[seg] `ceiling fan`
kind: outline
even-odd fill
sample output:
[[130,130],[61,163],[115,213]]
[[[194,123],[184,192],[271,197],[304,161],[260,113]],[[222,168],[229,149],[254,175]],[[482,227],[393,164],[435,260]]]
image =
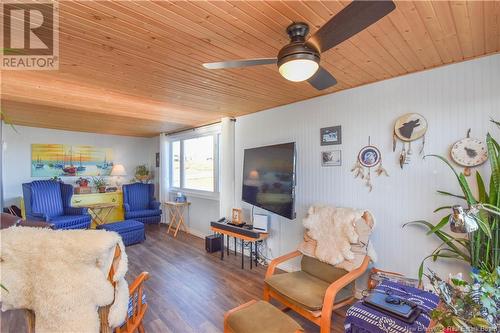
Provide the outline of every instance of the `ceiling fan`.
[[280,73],[285,79],[295,82],[307,81],[319,91],[334,86],[337,82],[333,76],[319,64],[322,53],[348,39],[382,18],[395,9],[395,5],[391,0],[383,1],[358,0],[352,2],[327,22],[314,34],[306,39],[310,27],[305,23],[293,23],[286,29],[291,41],[280,50],[276,58],[265,58],[247,59],[208,63],[202,65],[207,69],[221,69],[245,67],[261,65],[277,64]]

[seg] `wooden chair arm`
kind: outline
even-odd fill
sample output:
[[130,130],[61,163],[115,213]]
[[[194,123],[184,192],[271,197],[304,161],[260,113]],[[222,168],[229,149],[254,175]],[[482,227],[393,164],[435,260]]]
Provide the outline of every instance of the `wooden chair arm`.
[[134,281],[129,287],[129,294],[133,294],[139,287],[144,281],[148,280],[150,276],[148,272],[142,272]]
[[327,289],[324,299],[322,310],[322,316],[331,315],[334,302],[337,293],[343,288],[361,276],[367,270],[370,260],[371,259],[366,255],[361,265],[357,268],[351,271],[332,283],[330,285]]
[[277,258],[273,259],[269,265],[266,273],[265,278],[267,278],[273,275],[275,270],[277,266],[278,265],[286,261],[290,260],[303,254],[300,251],[296,250],[296,251],[286,254]]
[[53,229],[54,227],[54,225],[52,223],[43,221],[29,220],[23,220],[19,222],[18,226],[29,227],[44,228],[48,228]]

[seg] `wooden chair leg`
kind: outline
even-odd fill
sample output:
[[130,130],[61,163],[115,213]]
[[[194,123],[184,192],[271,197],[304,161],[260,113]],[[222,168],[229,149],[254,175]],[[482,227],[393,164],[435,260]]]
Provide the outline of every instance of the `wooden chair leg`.
[[264,287],[263,298],[264,301],[269,302],[270,300],[269,288],[265,283]]
[[145,333],[144,327],[142,322],[141,322],[138,327],[138,331],[141,333]]
[[28,333],[35,333],[35,314],[33,311],[29,310],[24,310],[24,314],[25,316],[27,329]]
[[331,331],[332,318],[331,315],[322,315],[320,321],[320,333],[330,333]]

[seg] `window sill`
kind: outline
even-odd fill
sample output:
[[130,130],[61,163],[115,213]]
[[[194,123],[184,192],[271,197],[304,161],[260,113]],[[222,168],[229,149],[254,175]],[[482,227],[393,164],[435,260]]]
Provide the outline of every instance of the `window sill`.
[[173,188],[172,187],[169,191],[170,194],[174,196],[179,192],[180,192],[186,196],[187,198],[192,197],[210,200],[219,201],[219,193],[213,192],[207,192],[192,190]]

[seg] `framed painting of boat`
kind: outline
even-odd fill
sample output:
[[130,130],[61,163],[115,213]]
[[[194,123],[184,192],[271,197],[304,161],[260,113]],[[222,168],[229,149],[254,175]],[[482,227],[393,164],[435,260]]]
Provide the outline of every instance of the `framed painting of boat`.
[[31,144],[31,173],[32,177],[51,177],[58,176],[69,177],[73,176],[77,177],[86,176],[109,176],[113,165],[113,152],[111,148],[103,148],[87,145],[44,144]]

